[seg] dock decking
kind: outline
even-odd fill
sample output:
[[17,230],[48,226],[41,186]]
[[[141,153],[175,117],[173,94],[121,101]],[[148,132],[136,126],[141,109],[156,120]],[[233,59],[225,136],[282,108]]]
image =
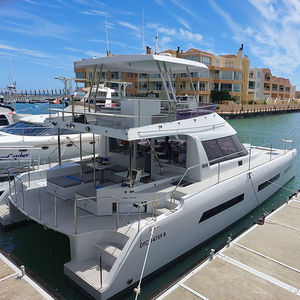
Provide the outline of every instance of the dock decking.
[[2,254],[0,252],[0,299],[28,300],[53,299],[50,295],[26,275],[22,276],[22,271],[17,267],[9,260]]
[[293,197],[290,201],[282,206],[267,217],[265,221],[264,225],[256,225],[230,243],[224,248],[213,256],[208,260],[197,267],[156,299],[160,300],[179,299],[191,300],[198,299],[292,299],[300,299],[300,195]]

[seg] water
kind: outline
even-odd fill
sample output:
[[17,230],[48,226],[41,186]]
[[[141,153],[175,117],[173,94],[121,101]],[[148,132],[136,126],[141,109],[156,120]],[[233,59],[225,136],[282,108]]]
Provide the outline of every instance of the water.
[[[15,110],[17,113],[24,114],[48,114],[49,112],[49,104],[47,103],[38,103],[34,104],[22,103],[15,103],[11,105]],[[50,103],[50,105],[51,109],[56,108],[62,108],[63,106],[63,104],[56,104]],[[52,114],[56,112],[51,112]]]
[[[81,292],[67,281],[63,274],[63,264],[70,259],[69,246],[68,239],[64,236],[51,230],[46,230],[41,226],[35,223],[4,232],[0,232],[0,246],[11,252],[21,261],[64,297],[67,299],[88,299],[86,295]],[[262,206],[249,214],[240,221],[224,231],[211,241],[204,244],[196,250],[166,270],[142,285],[142,293],[138,299],[148,299],[163,286],[183,274],[184,270],[190,268],[208,254],[212,248],[216,249],[227,240],[228,236],[234,236],[242,230],[250,227],[253,223],[262,213],[271,211],[283,202],[292,192],[288,190],[297,191],[300,187],[300,155],[298,155],[297,164],[297,176],[284,187],[290,190],[281,189],[264,203]],[[251,142],[254,144],[259,145],[273,141],[279,137],[278,132],[296,140],[295,146],[300,152],[300,113],[293,113],[263,117],[229,120],[229,122],[238,132],[239,137],[245,142]],[[134,299],[133,293],[126,295],[121,299]],[[258,134],[260,130],[269,131],[266,135]]]

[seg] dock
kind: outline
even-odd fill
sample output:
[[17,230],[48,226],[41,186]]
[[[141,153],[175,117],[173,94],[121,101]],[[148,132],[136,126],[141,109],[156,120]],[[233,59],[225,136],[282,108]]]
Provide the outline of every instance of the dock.
[[285,204],[266,217],[263,225],[255,225],[248,230],[233,241],[229,238],[226,246],[215,254],[213,248],[210,253],[210,257],[204,262],[196,267],[156,299],[160,300],[183,299],[188,300],[205,299],[300,299],[300,193],[296,194]]
[[300,112],[300,105],[299,101],[295,102],[281,101],[280,103],[276,103],[274,100],[273,103],[269,103],[264,105],[260,104],[250,104],[252,105],[247,104],[241,105],[242,104],[222,105],[218,105],[216,112],[222,117],[226,119],[245,118],[264,116],[278,114],[295,113]]
[[18,267],[10,260],[8,255],[4,255],[5,251],[1,248],[0,255],[0,299],[7,299],[22,300],[26,299],[35,300],[48,299],[50,300],[55,299],[47,292],[28,276],[27,277],[26,272],[24,266]]

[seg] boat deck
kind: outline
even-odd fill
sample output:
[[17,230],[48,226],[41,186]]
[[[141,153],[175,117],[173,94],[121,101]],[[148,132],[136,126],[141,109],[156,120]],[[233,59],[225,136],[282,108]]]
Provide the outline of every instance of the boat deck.
[[266,218],[264,225],[256,225],[220,251],[204,263],[200,265],[159,297],[157,299],[233,299],[241,299],[241,294],[243,299],[299,299],[300,295],[300,258],[299,254],[300,242],[300,194]]
[[21,270],[9,261],[4,255],[0,253],[0,299],[30,299],[34,300],[47,299],[55,299],[52,297],[26,275],[21,278]]

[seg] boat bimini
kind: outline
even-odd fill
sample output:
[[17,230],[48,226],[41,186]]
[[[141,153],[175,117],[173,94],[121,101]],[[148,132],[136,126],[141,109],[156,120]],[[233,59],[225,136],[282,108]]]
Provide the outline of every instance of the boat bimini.
[[[156,271],[219,232],[257,207],[295,175],[296,150],[289,146],[281,150],[270,146],[258,147],[241,144],[234,129],[214,111],[214,104],[198,104],[195,97],[193,106],[177,102],[171,74],[207,71],[207,66],[194,61],[158,55],[122,55],[111,57],[83,60],[75,64],[75,68],[88,67],[105,71],[155,74],[159,73],[165,89],[166,100],[155,98],[124,98],[112,99],[115,106],[110,108],[86,106],[84,116],[93,116],[94,121],[87,124],[77,122],[72,113],[63,118],[53,118],[44,122],[61,129],[67,128],[82,133],[90,132],[101,136],[100,151],[101,161],[94,160],[86,164],[67,163],[51,168],[46,172],[45,185],[41,188],[38,181],[32,182],[30,187],[17,181],[9,194],[10,205],[32,220],[68,236],[70,241],[71,260],[64,265],[64,274],[97,299],[107,299],[128,288],[136,287],[135,292],[140,293],[141,279]],[[92,181],[86,179],[90,173],[94,174]],[[25,193],[17,195],[23,188]]]

